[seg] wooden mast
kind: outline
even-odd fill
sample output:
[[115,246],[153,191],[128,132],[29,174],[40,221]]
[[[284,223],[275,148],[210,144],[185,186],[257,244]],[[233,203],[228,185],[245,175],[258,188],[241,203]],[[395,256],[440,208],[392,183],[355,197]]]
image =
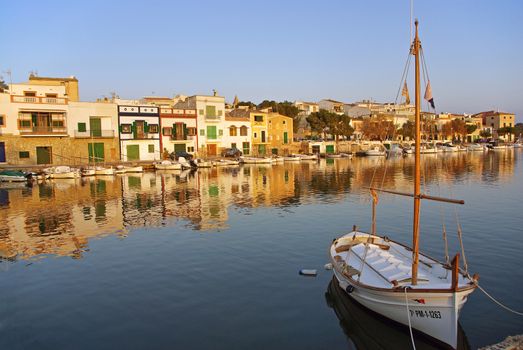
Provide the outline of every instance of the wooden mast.
[[413,230],[413,236],[412,249],[413,259],[411,273],[411,281],[412,285],[417,285],[419,252],[419,223],[420,203],[421,199],[420,194],[420,115],[420,73],[419,64],[420,48],[421,44],[418,35],[418,22],[416,19],[415,24],[415,36],[412,49],[412,53],[415,57],[415,163],[414,186],[414,207]]

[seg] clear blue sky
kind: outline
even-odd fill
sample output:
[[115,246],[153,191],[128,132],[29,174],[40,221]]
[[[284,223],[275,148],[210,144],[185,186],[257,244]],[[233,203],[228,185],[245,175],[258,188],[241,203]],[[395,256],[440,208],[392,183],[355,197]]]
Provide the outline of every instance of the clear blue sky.
[[[154,1],[16,1],[0,0],[1,59],[0,72],[11,68],[14,82],[25,81],[30,70],[37,70],[40,76],[78,76],[81,100],[92,100],[115,91],[123,98],[137,98],[145,95],[210,94],[213,87],[230,102],[237,93],[241,100],[313,100],[332,98],[348,102],[371,98],[378,101],[394,101],[409,48],[409,0],[331,1]],[[420,30],[437,110],[469,113],[491,109],[513,111],[522,121],[523,109],[523,1],[447,0],[417,0],[413,11],[420,21]]]

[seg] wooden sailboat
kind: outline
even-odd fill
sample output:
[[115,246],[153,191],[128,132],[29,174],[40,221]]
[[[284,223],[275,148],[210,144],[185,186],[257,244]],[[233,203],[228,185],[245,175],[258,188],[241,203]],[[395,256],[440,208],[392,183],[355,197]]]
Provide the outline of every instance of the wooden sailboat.
[[[411,47],[411,54],[415,56],[416,107],[415,112],[415,177],[413,194],[386,190],[370,189],[373,196],[372,227],[371,233],[361,232],[354,227],[353,231],[333,241],[330,251],[334,274],[340,286],[351,297],[365,307],[392,320],[425,334],[453,348],[457,346],[458,317],[461,309],[467,300],[468,295],[475,291],[477,276],[472,277],[459,267],[459,253],[450,263],[449,259],[444,263],[419,252],[419,215],[421,198],[457,204],[465,204],[460,200],[448,199],[422,194],[420,190],[420,57],[421,44],[418,35],[418,22],[416,21],[415,37]],[[408,196],[414,198],[413,238],[411,247],[377,235],[375,227],[375,210],[378,199],[376,191]]]

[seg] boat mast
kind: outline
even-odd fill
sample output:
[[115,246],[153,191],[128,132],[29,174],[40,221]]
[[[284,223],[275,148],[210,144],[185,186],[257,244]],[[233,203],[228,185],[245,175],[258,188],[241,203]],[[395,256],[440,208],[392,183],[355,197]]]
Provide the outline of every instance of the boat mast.
[[420,74],[419,64],[420,48],[421,44],[418,35],[418,22],[416,19],[415,24],[415,36],[412,48],[411,49],[412,53],[415,57],[415,164],[414,187],[414,207],[413,230],[413,236],[412,249],[413,259],[411,273],[411,281],[412,285],[417,285],[418,266],[419,254],[419,217],[421,196],[420,195],[420,144],[421,140],[420,133]]

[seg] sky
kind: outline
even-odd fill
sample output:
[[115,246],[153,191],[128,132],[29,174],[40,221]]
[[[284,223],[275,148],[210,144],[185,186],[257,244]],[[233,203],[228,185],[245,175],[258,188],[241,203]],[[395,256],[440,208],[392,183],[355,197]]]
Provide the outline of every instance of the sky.
[[[91,101],[115,92],[122,98],[138,98],[148,95],[164,96],[210,94],[214,88],[231,103],[237,94],[239,99],[260,102],[265,99],[318,101],[327,98],[348,102],[370,99],[380,102],[391,102],[395,100],[410,45],[410,0],[322,1],[265,0],[261,1],[158,1],[97,1],[22,1],[0,0],[0,75],[8,82],[12,78],[13,83],[26,81],[30,71],[37,71],[40,76],[75,76],[79,79],[81,100]],[[414,0],[414,16],[420,20],[420,34],[437,112],[472,113],[491,109],[512,112],[523,122],[523,27],[520,23],[523,12],[523,0],[486,1],[482,0]],[[413,82],[409,79],[409,87],[413,95]]]

